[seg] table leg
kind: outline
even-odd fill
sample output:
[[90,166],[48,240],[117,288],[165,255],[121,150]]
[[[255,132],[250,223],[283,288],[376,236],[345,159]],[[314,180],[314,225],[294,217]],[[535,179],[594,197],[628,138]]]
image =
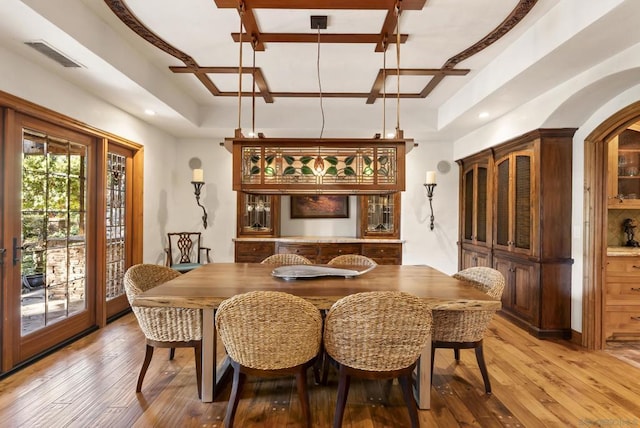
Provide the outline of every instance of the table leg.
[[216,355],[217,351],[216,346],[216,334],[214,322],[214,309],[203,309],[202,323],[202,402],[212,402],[215,395],[215,381]]
[[417,404],[419,409],[424,410],[430,409],[431,378],[431,339],[429,338],[427,344],[424,348],[418,361],[417,370],[417,375],[415,393]]

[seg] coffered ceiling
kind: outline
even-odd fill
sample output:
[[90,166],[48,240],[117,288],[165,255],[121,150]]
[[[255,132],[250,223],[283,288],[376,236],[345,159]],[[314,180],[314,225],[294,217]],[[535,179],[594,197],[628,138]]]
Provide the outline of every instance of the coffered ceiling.
[[[636,37],[624,40],[618,36],[624,30],[610,27],[611,37],[601,32],[606,22],[588,28],[552,52],[532,53],[541,56],[516,75],[511,70],[487,75],[487,68],[498,60],[508,65],[504,56],[525,34],[532,32],[559,3],[555,0],[378,0],[246,0],[241,4],[236,0],[59,0],[3,0],[0,4],[0,44],[129,113],[180,138],[222,138],[231,136],[239,126],[247,136],[252,130],[273,137],[332,137],[372,137],[375,133],[392,132],[398,124],[407,137],[422,141],[451,141],[540,94],[635,41]],[[80,64],[81,68],[65,68],[24,43],[40,41]],[[311,28],[310,16],[327,16],[327,29]],[[585,57],[580,40],[596,42]],[[145,108],[156,111],[156,116],[144,115]],[[478,118],[479,113],[487,111],[489,118]]]

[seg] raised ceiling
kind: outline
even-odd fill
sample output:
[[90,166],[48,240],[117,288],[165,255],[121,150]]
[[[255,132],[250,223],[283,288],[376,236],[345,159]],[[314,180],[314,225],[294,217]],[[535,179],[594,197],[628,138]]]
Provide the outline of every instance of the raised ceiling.
[[[393,130],[398,121],[406,136],[417,141],[451,141],[522,104],[638,41],[631,19],[640,2],[620,1],[621,7],[603,7],[603,16],[594,16],[587,26],[565,36],[554,12],[566,4],[555,0],[403,0],[400,4],[400,65],[397,60],[394,0],[316,0],[298,3],[291,0],[247,0],[240,15],[237,1],[225,0],[30,0],[3,0],[0,4],[0,46],[18,54],[129,113],[179,138],[210,138],[220,141],[233,135],[239,119],[245,136],[251,129],[271,137],[318,137],[323,126],[324,137],[368,138],[384,129]],[[66,69],[24,44],[41,39],[84,67]],[[328,29],[318,31],[310,27],[310,15],[328,15]],[[238,102],[239,40],[243,39],[242,105]],[[532,52],[514,52],[514,47],[526,37]],[[555,46],[544,41],[551,33],[559,40]],[[157,111],[153,118],[142,113],[148,108]],[[489,111],[489,119],[478,119],[479,112]],[[398,80],[400,100],[397,104]]]

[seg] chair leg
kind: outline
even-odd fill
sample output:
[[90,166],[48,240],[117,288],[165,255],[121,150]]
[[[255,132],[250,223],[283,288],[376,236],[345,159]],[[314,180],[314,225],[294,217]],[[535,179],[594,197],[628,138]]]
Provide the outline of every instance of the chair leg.
[[415,399],[413,393],[411,385],[412,385],[410,375],[399,376],[398,380],[401,386],[405,402],[407,406],[411,423],[411,428],[419,428],[419,424],[417,407]]
[[391,390],[393,385],[393,379],[388,379],[383,381],[382,390],[382,398],[384,405],[388,406],[389,404],[389,398],[391,394]]
[[339,372],[339,379],[337,400],[336,409],[335,413],[334,418],[333,428],[341,428],[348,394],[350,385],[350,375],[347,374],[343,366],[341,364]]
[[302,412],[305,422],[307,428],[311,428],[311,416],[308,393],[307,387],[306,372],[306,368],[300,368],[300,371],[296,375],[297,387],[299,399],[301,404]]
[[433,380],[434,364],[434,360],[435,356],[436,348],[432,342],[431,351],[431,369],[430,373],[431,377],[431,384],[433,384]]
[[485,391],[487,394],[491,394],[491,387],[487,369],[486,366],[483,353],[483,347],[481,342],[475,349],[476,357],[484,382],[485,387]]
[[136,392],[141,392],[142,384],[147,370],[150,364],[153,354],[154,350],[153,346],[147,344],[146,347],[145,358],[139,374],[138,380],[136,388]]
[[169,360],[173,360],[175,355],[175,348],[170,348],[170,351]]
[[194,352],[196,372],[197,384],[198,397],[201,398],[202,380],[202,353],[201,342],[197,342],[194,346]]
[[460,360],[460,349],[458,348],[454,348],[454,356],[456,361],[459,362]]
[[232,388],[230,396],[224,421],[225,428],[232,428],[235,415],[242,390],[245,380],[246,376],[240,372],[240,366],[236,363],[232,363],[234,371],[233,376],[233,381]]

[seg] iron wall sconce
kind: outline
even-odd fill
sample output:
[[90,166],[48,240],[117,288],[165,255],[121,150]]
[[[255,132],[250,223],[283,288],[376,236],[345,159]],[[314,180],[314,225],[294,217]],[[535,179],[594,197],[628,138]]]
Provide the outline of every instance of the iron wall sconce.
[[428,171],[426,174],[426,182],[424,185],[426,189],[429,202],[430,210],[430,230],[434,231],[434,224],[435,216],[434,218],[432,203],[433,193],[436,186],[436,176],[435,171]]
[[207,220],[208,216],[205,208],[200,202],[200,198],[201,190],[204,184],[203,173],[203,169],[194,169],[191,183],[194,185],[194,192],[197,204],[197,205],[201,207],[203,211],[202,222],[203,220],[203,225],[206,230],[207,227]]

